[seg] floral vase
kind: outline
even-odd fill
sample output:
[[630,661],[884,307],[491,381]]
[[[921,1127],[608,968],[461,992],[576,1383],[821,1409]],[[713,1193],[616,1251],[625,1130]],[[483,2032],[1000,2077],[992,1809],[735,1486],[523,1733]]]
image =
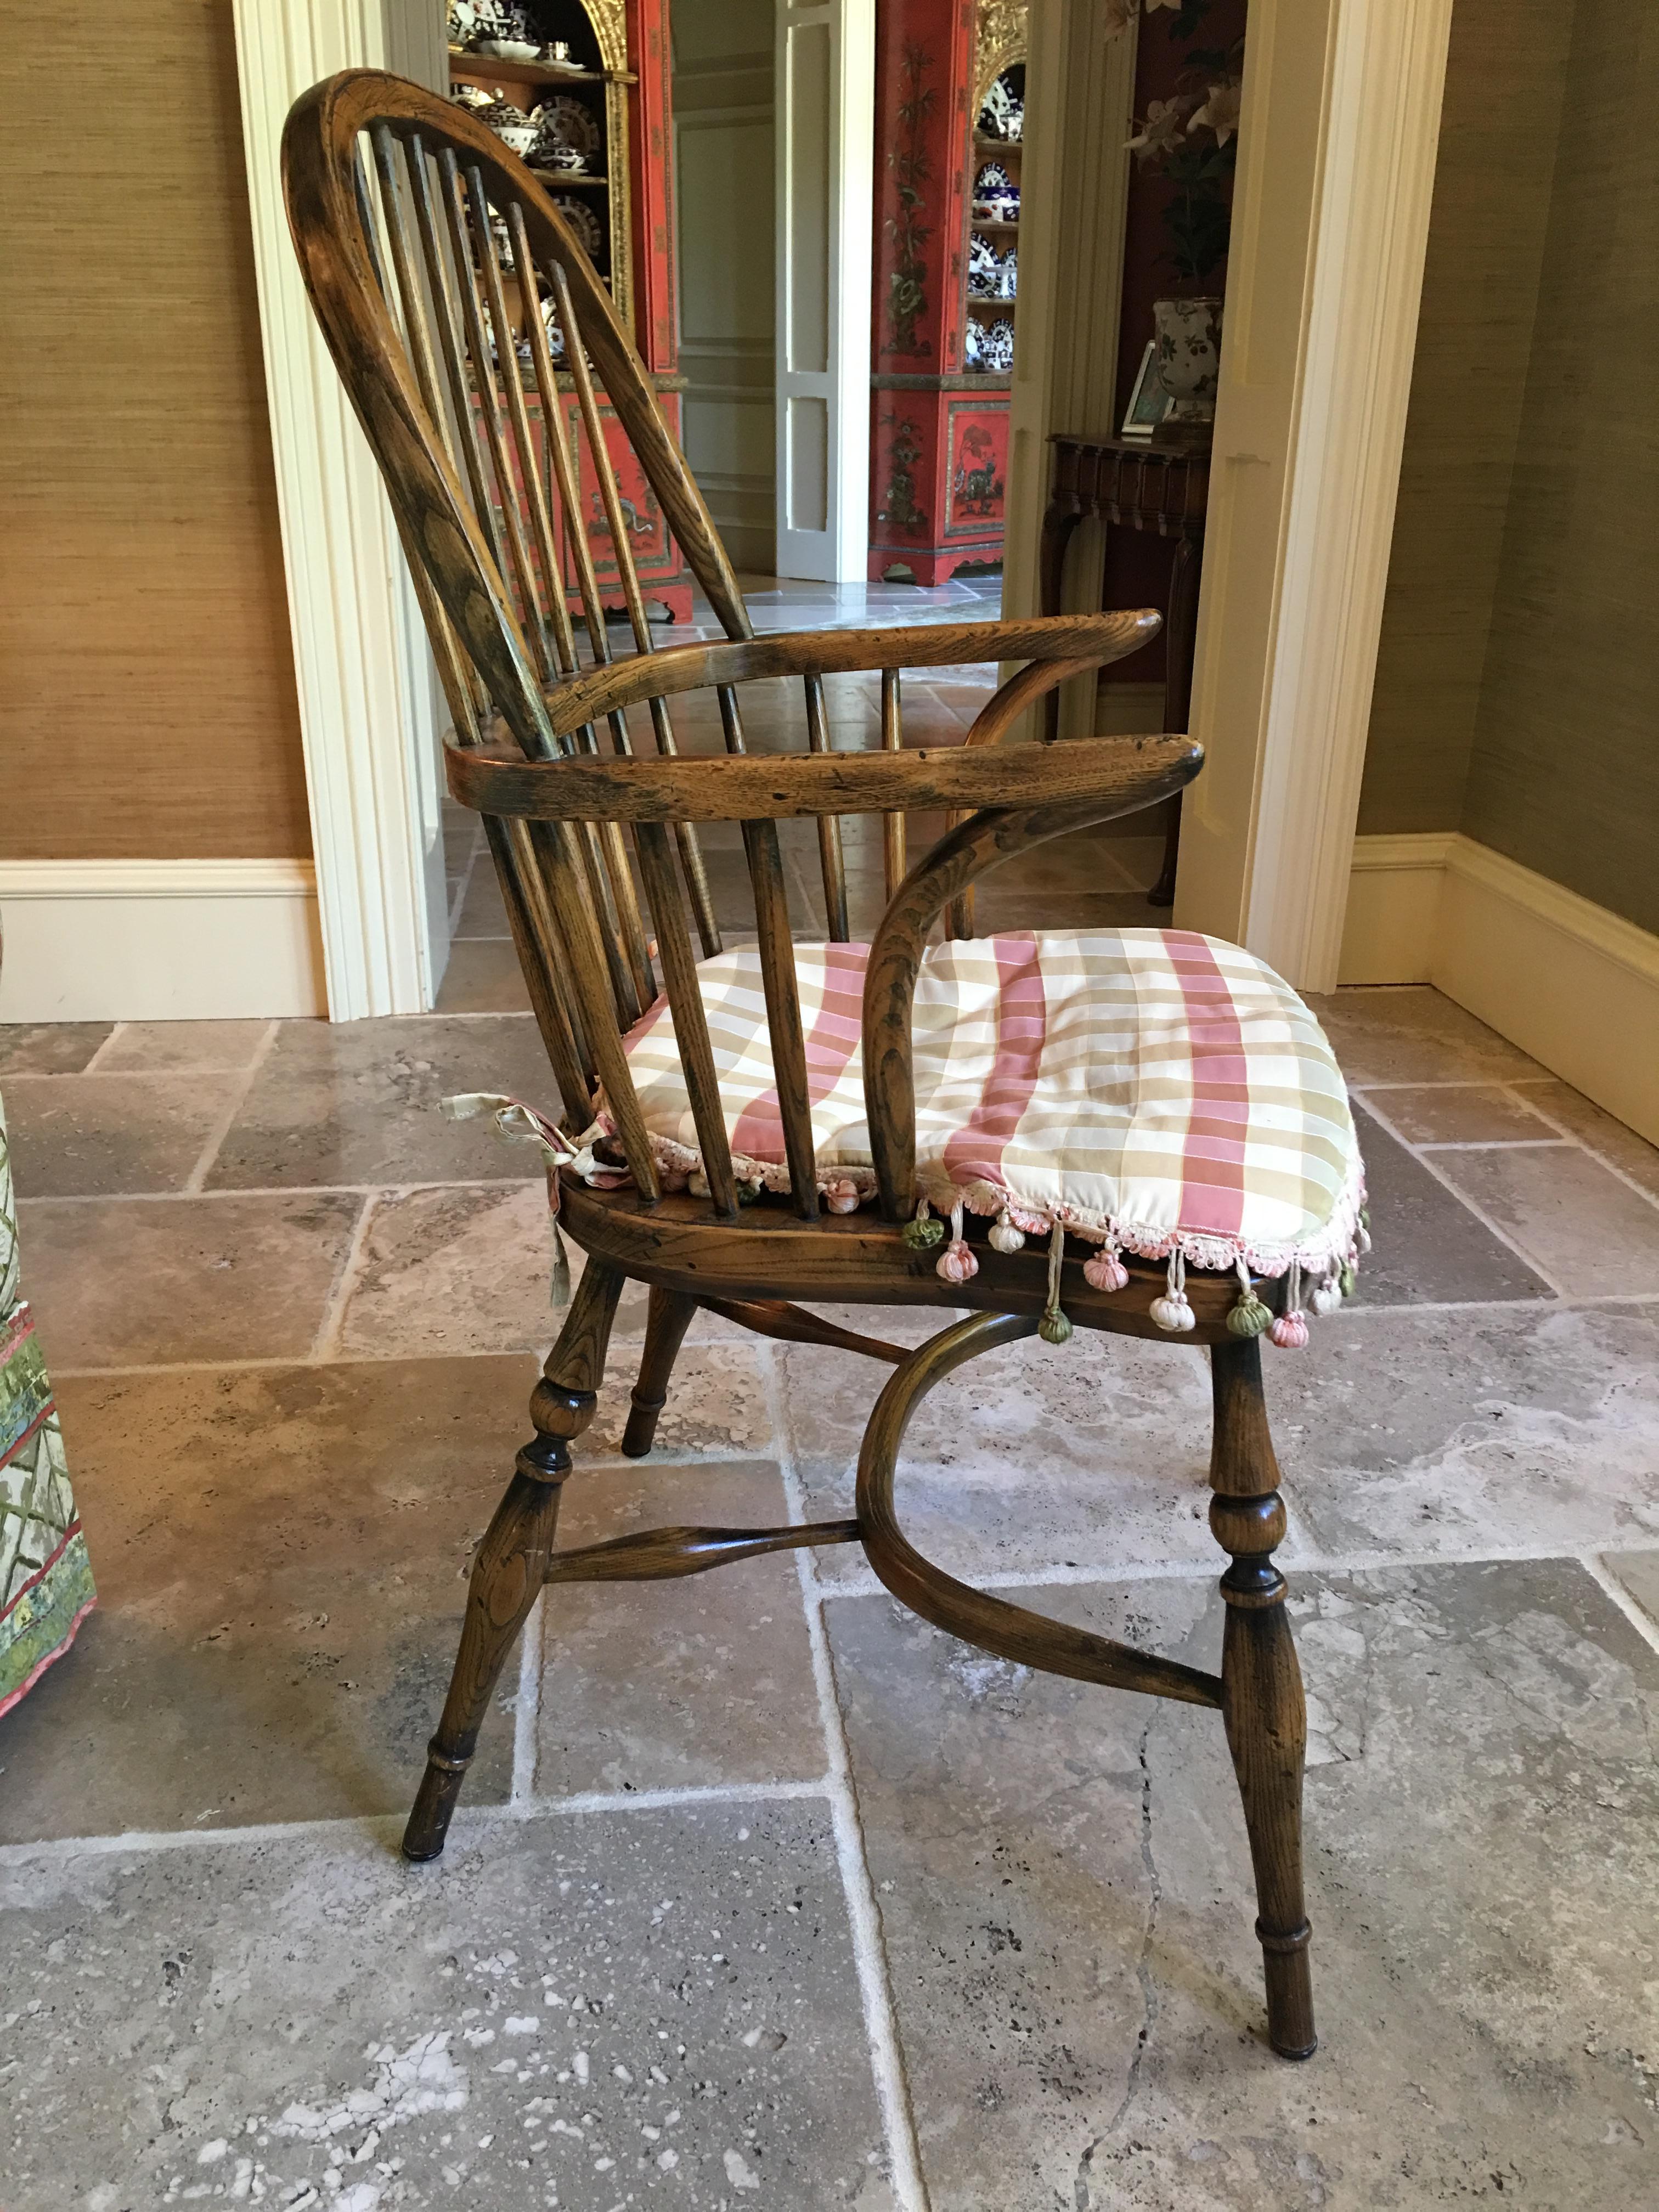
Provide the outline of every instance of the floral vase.
[[1212,431],[1218,380],[1223,301],[1216,296],[1158,299],[1153,307],[1159,381],[1173,402],[1164,421],[1154,434],[1155,442],[1175,444],[1207,444]]

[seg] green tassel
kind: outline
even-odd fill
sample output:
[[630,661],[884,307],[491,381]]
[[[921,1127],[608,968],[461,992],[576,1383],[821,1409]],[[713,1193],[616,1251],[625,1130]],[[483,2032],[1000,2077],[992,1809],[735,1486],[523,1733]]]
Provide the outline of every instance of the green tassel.
[[1357,1287],[1357,1272],[1352,1263],[1344,1262],[1340,1269],[1339,1281],[1344,1297],[1352,1297]]
[[925,1218],[915,1218],[904,1224],[901,1233],[902,1243],[910,1250],[925,1250],[940,1243],[945,1236],[945,1224],[939,1219],[931,1216]]
[[1242,1295],[1229,1311],[1226,1323],[1229,1332],[1238,1337],[1248,1339],[1259,1336],[1271,1326],[1273,1317],[1270,1309],[1252,1291]]
[[1063,1310],[1057,1306],[1045,1310],[1040,1320],[1038,1334],[1043,1341],[1053,1346],[1062,1346],[1070,1340],[1073,1334],[1073,1326]]

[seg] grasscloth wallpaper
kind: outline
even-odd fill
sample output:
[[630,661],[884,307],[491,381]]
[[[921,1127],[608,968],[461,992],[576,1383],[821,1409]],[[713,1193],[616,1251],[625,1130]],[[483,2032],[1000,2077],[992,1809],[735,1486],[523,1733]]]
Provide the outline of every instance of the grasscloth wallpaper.
[[1653,702],[1659,605],[1659,143],[1650,122],[1659,85],[1659,12],[1614,0],[1457,0],[1418,353],[1359,827],[1362,834],[1458,829],[1646,928],[1659,930],[1659,748]]
[[0,538],[0,755],[7,788],[51,795],[52,803],[0,806],[0,857],[305,857],[309,836],[252,262],[231,10],[222,0],[106,0],[95,12],[100,52],[121,57],[110,97],[88,93],[106,77],[65,66],[63,46],[45,35],[12,41],[0,82],[0,165],[7,182],[7,268],[0,359],[0,483],[6,519]]

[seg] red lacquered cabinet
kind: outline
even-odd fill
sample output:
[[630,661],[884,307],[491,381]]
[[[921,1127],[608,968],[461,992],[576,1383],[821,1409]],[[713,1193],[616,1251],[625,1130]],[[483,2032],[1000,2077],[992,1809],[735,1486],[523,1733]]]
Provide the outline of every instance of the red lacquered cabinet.
[[969,254],[975,240],[1017,262],[1018,221],[974,220],[975,179],[993,161],[1018,189],[1023,143],[985,137],[976,128],[989,88],[1024,58],[1025,8],[1000,0],[879,0],[877,21],[876,147],[887,149],[876,175],[872,383],[870,580],[899,577],[933,586],[963,568],[1000,565],[1005,527],[1011,373],[980,366],[993,327],[1015,324],[1016,296],[983,296],[969,282]]

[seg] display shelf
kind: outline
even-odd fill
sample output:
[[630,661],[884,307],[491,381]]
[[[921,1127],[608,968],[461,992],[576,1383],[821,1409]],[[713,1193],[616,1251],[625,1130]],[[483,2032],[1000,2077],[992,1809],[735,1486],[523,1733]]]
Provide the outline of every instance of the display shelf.
[[522,61],[450,49],[449,69],[451,82],[471,82],[487,86],[510,84],[540,86],[590,84],[632,86],[639,82],[636,72],[623,70],[565,69],[540,61]]

